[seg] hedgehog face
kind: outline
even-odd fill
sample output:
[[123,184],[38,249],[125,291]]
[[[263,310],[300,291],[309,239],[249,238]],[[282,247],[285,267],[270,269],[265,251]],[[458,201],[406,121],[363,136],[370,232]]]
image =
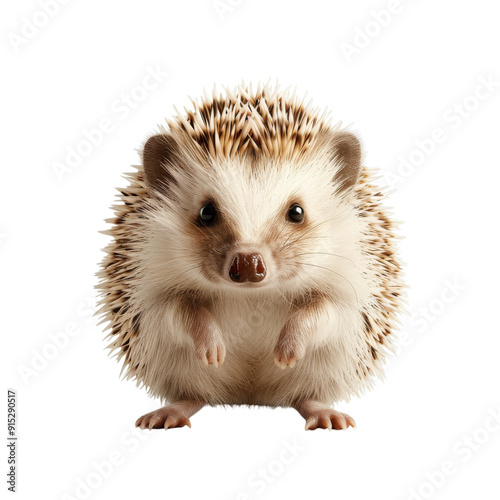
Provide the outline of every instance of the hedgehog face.
[[[361,259],[355,243],[360,239],[359,222],[352,204],[348,202],[350,190],[357,176],[359,165],[353,165],[342,174],[347,146],[336,135],[335,146],[326,142],[299,158],[271,158],[265,155],[248,155],[212,158],[180,145],[186,143],[167,134],[150,138],[144,149],[145,180],[152,194],[147,247],[148,265],[143,267],[151,272],[150,280],[161,282],[165,288],[208,289],[231,292],[265,289],[282,291],[325,286],[351,294],[360,278],[355,262]],[[358,148],[359,144],[349,133],[342,136]]]

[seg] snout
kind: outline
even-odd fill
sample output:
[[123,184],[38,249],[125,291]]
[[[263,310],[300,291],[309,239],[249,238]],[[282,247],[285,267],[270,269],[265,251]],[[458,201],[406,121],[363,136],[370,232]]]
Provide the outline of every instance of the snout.
[[240,283],[250,282],[253,283],[261,282],[266,277],[266,267],[262,255],[258,253],[238,253],[232,261],[229,270],[229,276],[232,281]]

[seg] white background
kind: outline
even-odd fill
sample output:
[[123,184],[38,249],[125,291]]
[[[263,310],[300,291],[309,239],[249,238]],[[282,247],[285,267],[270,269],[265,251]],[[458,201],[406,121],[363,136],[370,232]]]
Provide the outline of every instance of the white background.
[[[233,0],[217,11],[212,1],[69,1],[45,20],[40,4],[33,0],[6,3],[2,17],[2,142],[1,291],[4,386],[18,390],[18,499],[114,498],[265,499],[291,498],[396,499],[434,498],[438,499],[499,498],[500,426],[490,415],[500,414],[498,296],[498,218],[500,82],[498,13],[492,0],[457,1],[401,0],[400,4],[383,0],[349,2]],[[406,264],[410,311],[402,328],[400,354],[387,366],[387,378],[370,393],[337,407],[355,417],[358,427],[344,432],[303,431],[304,421],[293,409],[207,408],[192,418],[192,429],[134,433],[135,418],[159,406],[132,382],[120,381],[118,363],[108,358],[101,326],[93,319],[95,274],[108,238],[97,232],[105,228],[117,187],[125,185],[122,174],[138,161],[137,149],[158,123],[208,88],[269,79],[293,86],[361,135],[366,152],[366,165],[381,168],[382,182],[396,188],[388,203],[403,222],[401,252]],[[105,118],[113,127],[73,170],[57,177],[53,164],[64,163],[69,147],[76,147]],[[155,88],[141,93],[140,85],[150,67],[168,73]],[[124,108],[123,95],[132,93],[142,100]],[[55,334],[67,339],[61,348],[54,347]],[[417,140],[427,144],[427,154],[418,153]],[[113,470],[95,465],[113,459]],[[436,128],[441,143],[429,144]],[[404,158],[413,160],[413,168],[401,167]],[[286,442],[298,451],[285,454]],[[481,79],[493,82],[487,92]],[[7,470],[7,447],[1,456]],[[347,43],[356,51],[347,56]],[[1,414],[7,415],[4,395]]]

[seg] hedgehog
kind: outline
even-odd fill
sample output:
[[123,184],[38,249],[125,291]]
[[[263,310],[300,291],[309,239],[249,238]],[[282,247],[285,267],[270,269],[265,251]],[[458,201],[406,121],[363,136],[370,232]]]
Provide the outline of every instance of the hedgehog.
[[355,426],[354,418],[333,408],[335,404],[360,395],[382,377],[387,358],[395,352],[395,331],[404,302],[403,273],[396,246],[398,224],[384,206],[385,192],[374,184],[375,172],[363,165],[363,149],[357,135],[339,123],[333,125],[329,111],[316,108],[287,89],[260,83],[256,89],[243,83],[233,89],[225,88],[192,101],[192,108],[167,120],[142,144],[140,165],[127,175],[128,187],[120,189],[110,229],[104,232],[112,237],[99,270],[100,313],[109,330],[109,348],[122,364],[122,374],[166,405],[139,418],[135,426],[151,429],[191,426],[190,417],[206,405],[239,405],[295,408],[305,420],[305,429],[344,429]]

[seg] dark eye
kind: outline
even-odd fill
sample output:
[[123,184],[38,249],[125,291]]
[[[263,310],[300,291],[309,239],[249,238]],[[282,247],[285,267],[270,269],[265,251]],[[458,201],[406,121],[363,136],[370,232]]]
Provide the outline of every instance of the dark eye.
[[296,204],[292,204],[294,205],[291,205],[288,212],[288,216],[291,221],[295,223],[299,223],[303,221],[305,214],[303,209],[300,205]]
[[200,209],[199,215],[199,219],[203,224],[208,225],[212,224],[215,220],[217,215],[216,207],[212,204],[210,203],[205,205]]

